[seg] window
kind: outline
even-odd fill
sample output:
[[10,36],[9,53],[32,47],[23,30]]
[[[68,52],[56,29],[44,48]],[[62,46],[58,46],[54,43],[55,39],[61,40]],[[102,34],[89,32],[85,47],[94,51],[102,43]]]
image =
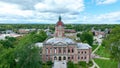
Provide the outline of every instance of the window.
[[68,57],[68,60],[70,60],[70,57]]
[[72,56],[72,60],[74,57],[75,56]]
[[86,56],[83,58],[86,59]]
[[57,60],[57,57],[55,55],[54,60]]
[[80,58],[83,59],[83,57]]
[[72,53],[74,53],[74,49],[72,49]]
[[48,60],[48,55],[46,55],[46,60]]
[[46,48],[46,52],[48,55],[48,48]]
[[56,48],[54,48],[54,52],[56,55]]
[[85,53],[86,55],[86,50]]
[[66,60],[66,57],[64,56],[63,60]]
[[50,48],[50,53],[52,53],[52,48]]
[[68,53],[70,53],[70,49],[68,49]]
[[59,53],[61,53],[61,48],[59,48]]
[[80,59],[79,55],[78,58],[79,59]]
[[80,53],[80,51],[77,52]]
[[66,48],[63,48],[63,53],[66,53]]
[[83,51],[80,53],[83,54]]

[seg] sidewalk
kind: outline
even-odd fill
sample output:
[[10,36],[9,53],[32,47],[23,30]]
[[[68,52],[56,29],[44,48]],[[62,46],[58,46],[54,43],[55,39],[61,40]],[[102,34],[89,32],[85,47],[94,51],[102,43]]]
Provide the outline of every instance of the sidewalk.
[[66,61],[54,61],[54,64],[52,68],[67,68],[67,66]]

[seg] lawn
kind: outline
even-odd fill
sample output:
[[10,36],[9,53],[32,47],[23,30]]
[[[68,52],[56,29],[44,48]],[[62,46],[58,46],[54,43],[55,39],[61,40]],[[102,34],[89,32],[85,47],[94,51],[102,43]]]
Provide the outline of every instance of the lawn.
[[117,62],[116,61],[108,60],[99,59],[95,59],[95,61],[100,67],[101,68],[117,68]]
[[97,47],[99,45],[92,45],[92,51],[94,51]]
[[100,48],[94,53],[102,57],[104,57],[109,58],[110,56],[110,54],[104,46],[100,46]]
[[91,60],[88,64],[86,62],[82,61],[78,62],[78,64],[74,64],[74,63],[69,61],[67,64],[67,68],[88,68],[92,66],[93,64]]

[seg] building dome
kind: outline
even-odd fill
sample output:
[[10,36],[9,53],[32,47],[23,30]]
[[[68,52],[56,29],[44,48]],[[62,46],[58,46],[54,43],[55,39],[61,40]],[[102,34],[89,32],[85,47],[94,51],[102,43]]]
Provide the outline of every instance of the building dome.
[[75,44],[75,43],[72,39],[68,38],[61,38],[56,37],[48,39],[45,43],[48,44],[55,44],[59,43],[68,44]]
[[57,26],[61,26],[59,25],[64,26],[63,22],[61,20],[61,16],[59,16],[59,20],[56,25]]

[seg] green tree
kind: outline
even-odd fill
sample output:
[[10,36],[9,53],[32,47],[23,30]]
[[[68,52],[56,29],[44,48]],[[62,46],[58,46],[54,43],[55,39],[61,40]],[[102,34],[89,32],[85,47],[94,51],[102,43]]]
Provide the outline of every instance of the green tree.
[[[42,67],[41,64],[42,66],[40,52],[41,50],[39,49],[42,49],[34,45],[37,41],[38,42],[37,40],[33,40],[36,34],[37,33],[32,33],[30,34],[24,35],[24,36],[19,38],[15,41],[14,39],[9,38],[8,37],[9,41],[13,41],[14,43],[14,48],[5,48],[4,45],[6,43],[2,44],[0,42],[0,68],[38,68]],[[47,37],[42,38],[42,41],[40,37],[39,40],[41,40],[41,42],[45,40],[46,38]],[[42,36],[42,34],[39,35]],[[4,41],[3,39],[2,41]],[[8,43],[7,44],[8,46]]]
[[67,66],[67,68],[74,68],[74,63],[70,61],[68,61]]
[[112,31],[110,35],[103,41],[105,41],[104,45],[105,43],[106,48],[108,48],[108,49],[111,54],[111,59],[113,59],[117,61],[118,61],[118,68],[120,68],[120,27],[114,27],[116,28],[112,29]]
[[83,32],[82,34],[78,34],[76,35],[80,38],[81,42],[83,42],[87,43],[92,46],[93,42],[93,37],[92,33],[88,32]]

